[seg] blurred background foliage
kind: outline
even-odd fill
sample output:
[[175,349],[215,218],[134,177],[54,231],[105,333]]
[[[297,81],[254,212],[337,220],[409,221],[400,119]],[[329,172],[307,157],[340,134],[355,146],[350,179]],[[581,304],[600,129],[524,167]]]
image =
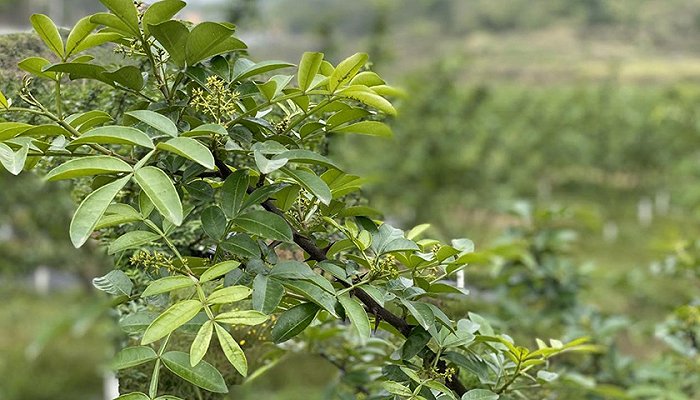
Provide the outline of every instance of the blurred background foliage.
[[[304,50],[321,50],[334,62],[355,51],[368,51],[375,68],[394,83],[421,95],[401,99],[399,115],[392,123],[396,138],[384,142],[358,137],[334,137],[329,152],[352,171],[369,178],[365,192],[375,206],[402,228],[429,222],[440,237],[472,237],[483,258],[467,271],[468,300],[446,304],[457,318],[474,310],[520,339],[589,336],[608,350],[588,358],[558,360],[573,371],[560,384],[570,398],[693,399],[700,391],[700,296],[700,246],[697,240],[700,205],[700,2],[689,0],[423,0],[252,0],[218,1],[192,0],[183,19],[225,19],[236,22],[255,59],[297,60]],[[74,250],[67,239],[67,222],[74,206],[70,188],[25,176],[11,179],[4,172],[0,176],[0,294],[7,300],[0,314],[0,399],[101,399],[104,364],[118,335],[111,317],[85,311],[85,305],[101,299],[90,290],[90,279],[109,269],[99,248]],[[334,398],[351,375],[333,366],[349,356],[336,347],[323,348],[310,337],[309,348],[298,349],[256,381],[256,391],[246,385],[234,389],[230,398],[307,399]],[[101,7],[94,0],[0,0],[0,32],[24,31],[31,12],[46,12],[66,26]],[[21,74],[14,67],[17,61],[42,50],[34,36],[14,33],[0,37],[0,90],[11,94]],[[75,83],[67,97],[83,98],[111,112],[125,105],[107,89]],[[38,268],[51,270],[50,295],[36,296]],[[99,57],[117,57],[105,48]]]

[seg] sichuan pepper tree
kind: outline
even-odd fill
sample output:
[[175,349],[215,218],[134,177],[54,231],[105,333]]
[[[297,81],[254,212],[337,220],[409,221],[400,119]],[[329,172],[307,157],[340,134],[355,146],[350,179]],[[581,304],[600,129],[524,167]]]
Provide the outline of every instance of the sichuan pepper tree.
[[[557,376],[549,368],[548,358],[563,351],[587,349],[583,339],[569,343],[538,341],[534,351],[516,344],[506,335],[498,335],[478,313],[455,322],[436,305],[439,296],[465,294],[444,281],[474,258],[472,243],[464,238],[444,244],[432,239],[419,239],[425,225],[405,233],[379,220],[377,211],[365,205],[358,193],[363,179],[350,174],[323,154],[330,135],[353,134],[387,137],[393,133],[381,120],[397,113],[389,99],[397,92],[367,67],[368,55],[356,53],[334,66],[319,53],[304,53],[298,65],[277,61],[252,62],[245,54],[246,45],[234,36],[233,24],[210,22],[194,24],[172,18],[186,5],[180,0],[163,0],[147,6],[127,0],[100,0],[109,11],[82,18],[64,39],[52,21],[44,15],[31,16],[32,27],[55,56],[51,60],[32,56],[18,64],[28,75],[13,100],[0,93],[0,108],[7,121],[0,123],[0,163],[13,174],[34,169],[49,181],[66,180],[88,184],[90,188],[75,211],[68,231],[76,248],[93,239],[99,240],[118,267],[93,283],[114,297],[111,305],[121,313],[121,324],[136,343],[116,353],[113,368],[122,369],[152,365],[150,381],[139,391],[121,395],[123,399],[174,399],[158,386],[163,367],[189,383],[212,393],[226,393],[229,388],[220,371],[204,359],[214,347],[222,351],[233,369],[245,378],[250,372],[246,355],[231,332],[233,328],[269,324],[273,343],[303,340],[311,330],[327,329],[327,340],[356,340],[360,351],[379,341],[383,352],[355,362],[372,377],[353,389],[367,398],[457,399],[490,399],[516,397]],[[129,96],[129,111],[75,109],[62,98],[62,88],[75,80],[97,81]],[[90,49],[110,43],[124,56],[122,65],[104,66],[88,54]],[[171,349],[169,340],[187,325],[196,332],[187,352]],[[52,102],[39,101],[32,80],[45,80],[53,87]],[[40,124],[17,122],[14,114],[33,114]]]

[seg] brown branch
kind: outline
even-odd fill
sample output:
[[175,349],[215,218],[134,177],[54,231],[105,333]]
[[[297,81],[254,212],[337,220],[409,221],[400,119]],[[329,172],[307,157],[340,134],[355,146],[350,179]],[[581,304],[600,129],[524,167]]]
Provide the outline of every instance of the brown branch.
[[[363,303],[369,312],[378,318],[388,323],[392,326],[405,337],[408,337],[413,327],[403,318],[383,307],[378,303],[368,294],[363,290],[359,288],[352,289],[352,294]],[[292,229],[294,242],[309,255],[309,258],[318,262],[327,260],[326,252],[317,246],[313,240],[305,236],[289,225]],[[446,386],[455,392],[460,396],[467,392],[466,388],[456,376],[446,380]],[[266,200],[261,204],[264,209],[280,216],[286,220],[284,213],[275,206],[270,200]],[[215,161],[222,179],[226,179],[231,173],[230,169],[226,166],[224,162],[215,157]],[[445,372],[447,368],[447,364],[441,359],[437,365],[439,372]],[[426,346],[428,357],[432,361],[437,355]],[[350,286],[347,282],[337,281],[346,287]]]

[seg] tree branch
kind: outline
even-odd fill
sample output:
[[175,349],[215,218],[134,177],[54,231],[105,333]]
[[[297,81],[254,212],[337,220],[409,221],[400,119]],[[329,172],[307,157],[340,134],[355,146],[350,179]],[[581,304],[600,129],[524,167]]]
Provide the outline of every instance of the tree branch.
[[[404,337],[408,337],[413,327],[404,319],[383,307],[378,303],[368,294],[363,290],[359,288],[352,289],[352,294],[365,305],[369,312],[378,318],[388,323],[400,332]],[[293,239],[295,243],[309,255],[310,259],[320,262],[327,260],[326,252],[317,246],[313,240],[303,235],[290,225],[293,233]],[[446,379],[446,385],[460,396],[467,392],[466,388],[456,375],[450,379]],[[215,157],[215,162],[222,179],[226,179],[232,172],[224,162]],[[261,204],[264,209],[280,216],[286,221],[286,217],[283,212],[276,207],[270,200],[266,200]],[[448,365],[442,360],[440,360],[437,365],[439,371],[444,373]],[[428,353],[431,362],[437,355],[426,346]],[[350,285],[345,282],[337,281],[348,288]]]

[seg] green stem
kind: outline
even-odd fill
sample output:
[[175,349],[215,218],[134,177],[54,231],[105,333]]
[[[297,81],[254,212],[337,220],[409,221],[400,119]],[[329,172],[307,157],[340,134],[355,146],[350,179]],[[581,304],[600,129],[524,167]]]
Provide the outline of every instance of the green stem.
[[56,77],[56,93],[55,97],[56,113],[57,117],[59,120],[63,120],[62,104],[61,85],[61,80],[62,74],[58,73]]

